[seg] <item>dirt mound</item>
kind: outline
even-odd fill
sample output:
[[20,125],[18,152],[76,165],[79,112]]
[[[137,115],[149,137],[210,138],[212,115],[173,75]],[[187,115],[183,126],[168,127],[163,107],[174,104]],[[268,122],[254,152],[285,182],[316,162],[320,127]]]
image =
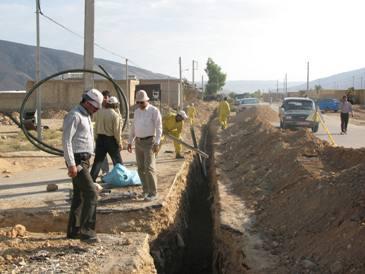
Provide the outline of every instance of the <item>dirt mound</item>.
[[252,109],[238,114],[234,119],[234,124],[222,133],[222,143],[219,148],[225,161],[222,168],[230,178],[232,195],[237,195],[254,213],[256,220],[256,228],[263,233],[267,247],[280,257],[280,267],[285,266],[290,274],[306,269],[318,273],[365,273],[365,205],[365,176],[364,149],[348,149],[331,147],[328,143],[318,139],[305,128],[297,131],[283,130],[272,127],[268,121],[274,117],[270,108],[266,109]]

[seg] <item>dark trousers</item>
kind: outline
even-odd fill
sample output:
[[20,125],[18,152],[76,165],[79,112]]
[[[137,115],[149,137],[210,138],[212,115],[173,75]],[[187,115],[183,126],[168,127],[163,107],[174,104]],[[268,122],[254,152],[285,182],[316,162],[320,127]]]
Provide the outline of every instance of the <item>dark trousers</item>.
[[342,111],[340,115],[341,119],[341,131],[345,133],[347,132],[347,128],[349,119],[349,113],[342,113]]
[[95,182],[98,176],[104,160],[108,153],[111,158],[114,166],[118,163],[123,164],[118,144],[113,136],[108,136],[99,134],[96,141],[95,156],[94,162],[90,173],[93,180]]
[[81,156],[75,155],[75,161],[77,166],[81,166],[82,168],[72,180],[73,186],[73,194],[69,217],[67,232],[67,238],[73,238],[80,234],[81,239],[86,239],[95,237],[96,233],[95,231],[96,219],[97,194],[95,186],[88,170],[89,166],[90,166],[89,161],[90,156]]

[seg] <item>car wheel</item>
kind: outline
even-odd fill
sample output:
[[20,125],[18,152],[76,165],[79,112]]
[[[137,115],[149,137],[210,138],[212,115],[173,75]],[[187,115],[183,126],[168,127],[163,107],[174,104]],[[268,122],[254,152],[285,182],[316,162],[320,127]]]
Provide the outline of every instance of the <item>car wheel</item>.
[[339,112],[337,111],[339,110],[334,110],[335,113]]
[[318,131],[319,127],[319,125],[317,124],[313,127],[312,128],[312,132],[315,133]]

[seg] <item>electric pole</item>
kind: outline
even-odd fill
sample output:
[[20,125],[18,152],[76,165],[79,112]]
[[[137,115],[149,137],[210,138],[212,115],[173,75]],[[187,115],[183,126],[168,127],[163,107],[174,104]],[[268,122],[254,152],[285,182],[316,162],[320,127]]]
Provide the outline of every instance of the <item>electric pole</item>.
[[126,85],[126,90],[128,103],[127,103],[129,108],[130,104],[130,94],[128,74],[128,58],[126,58],[125,61],[125,69]]
[[278,95],[279,92],[279,81],[277,79],[276,91]]
[[[84,34],[84,69],[89,70],[93,70],[94,60],[94,18],[95,14],[94,9],[94,0],[85,0]],[[93,88],[94,84],[93,78],[93,74],[89,73],[84,73],[84,89],[85,91]]]
[[204,76],[203,74],[201,79],[202,83],[202,96],[204,93]]
[[309,88],[309,60],[307,63],[307,94],[308,96]]
[[194,74],[195,70],[194,72],[195,68],[195,65],[194,67],[195,62],[196,61],[192,60],[192,85],[194,89],[195,83],[195,78],[194,80],[195,76]]
[[[39,16],[41,11],[40,8],[40,0],[36,0],[36,33],[37,31],[36,40],[36,45],[37,43],[36,50],[36,73],[35,78],[37,84],[40,80],[40,29]],[[36,91],[36,115],[35,119],[37,120],[36,126],[37,124],[37,136],[39,140],[42,140],[42,133],[41,112],[41,99],[42,99],[41,95],[41,91],[40,86]]]
[[182,99],[183,95],[183,91],[182,78],[182,64],[181,57],[179,57],[179,86],[178,99],[178,103],[179,109],[183,110],[183,97]]

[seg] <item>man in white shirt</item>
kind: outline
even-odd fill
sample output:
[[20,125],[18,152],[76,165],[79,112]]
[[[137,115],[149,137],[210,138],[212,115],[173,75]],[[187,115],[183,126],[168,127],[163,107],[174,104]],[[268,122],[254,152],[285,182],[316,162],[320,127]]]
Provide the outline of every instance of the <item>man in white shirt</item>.
[[135,139],[136,158],[138,169],[138,173],[142,182],[144,196],[146,200],[154,200],[157,196],[157,187],[156,164],[155,155],[158,151],[162,133],[162,128],[161,115],[159,110],[149,103],[149,98],[144,90],[139,90],[136,95],[136,102],[138,106],[134,113],[134,120],[131,127],[128,143],[128,152],[132,153],[132,144]]

